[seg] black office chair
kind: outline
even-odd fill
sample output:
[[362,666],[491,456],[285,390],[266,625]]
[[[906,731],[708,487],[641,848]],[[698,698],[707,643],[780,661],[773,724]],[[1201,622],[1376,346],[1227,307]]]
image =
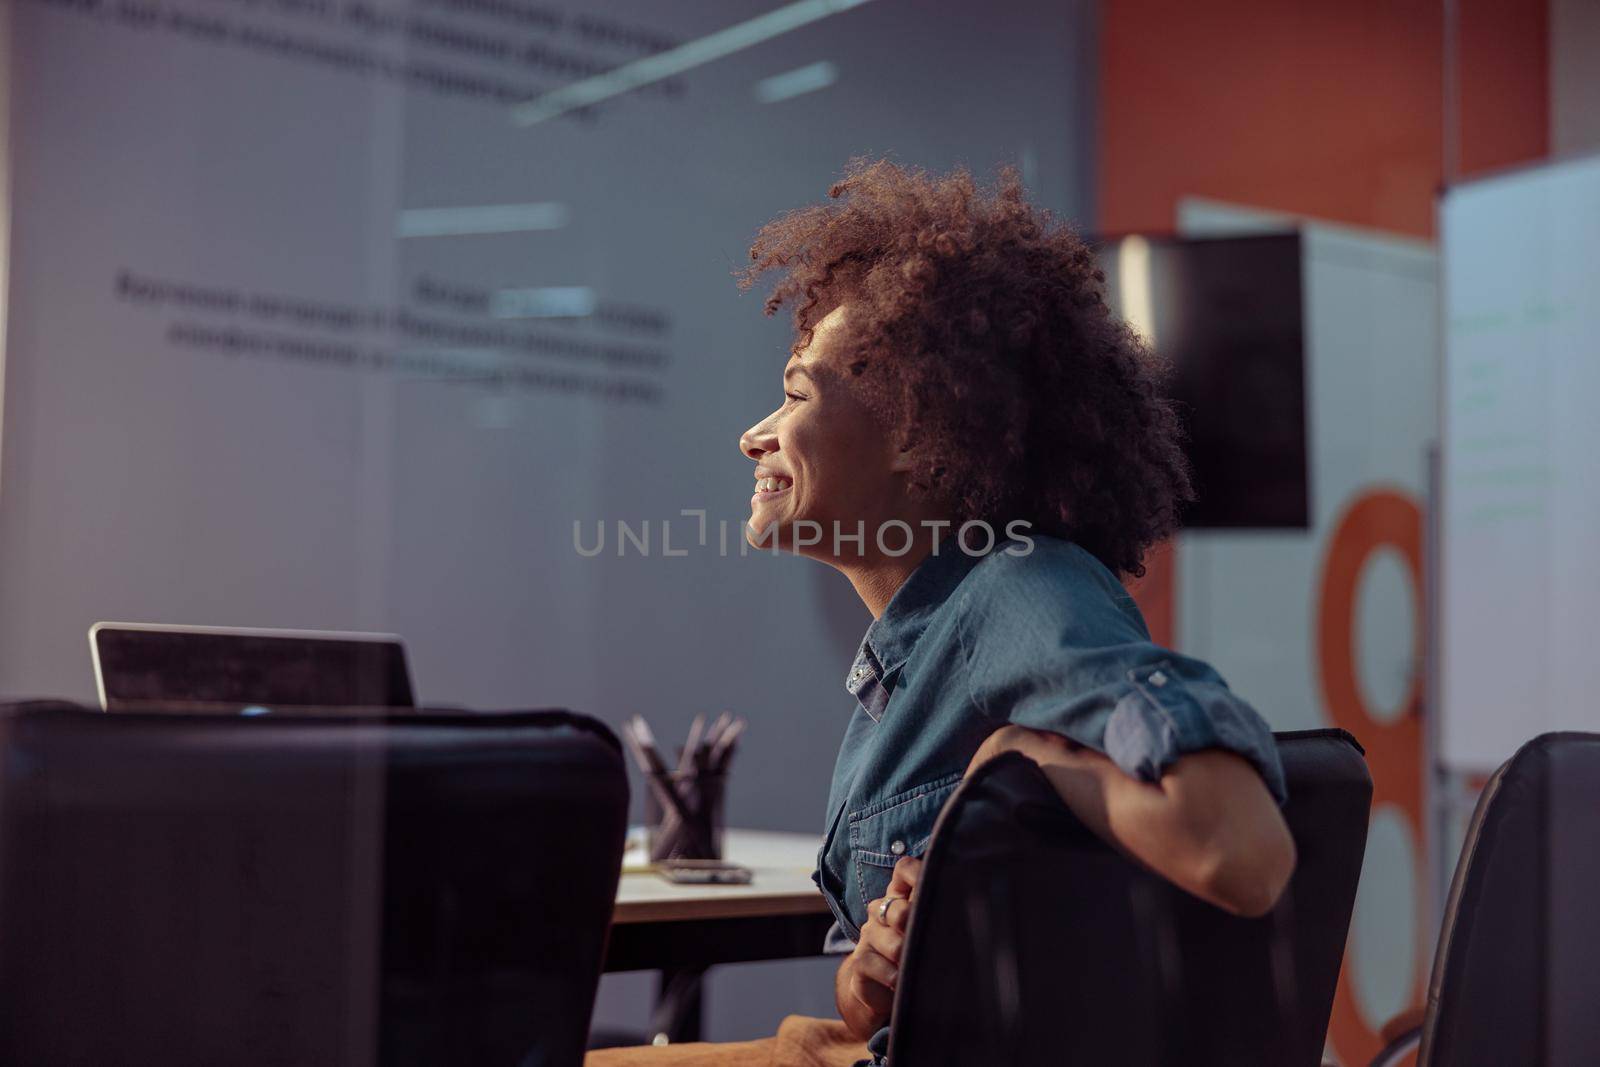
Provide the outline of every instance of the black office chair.
[[1008,753],[987,763],[962,784],[942,811],[926,859],[894,1007],[890,1060],[897,1067],[990,1064],[1024,1067],[1070,1064],[1313,1066],[1319,1065],[1364,852],[1372,785],[1361,748],[1344,730],[1318,730],[1277,735],[1290,795],[1284,813],[1299,851],[1296,871],[1279,905],[1260,920],[1234,917],[1189,895],[1124,858],[1076,820],[1036,765],[1021,754]]
[[1600,894],[1600,734],[1551,733],[1528,742],[1490,778],[1477,803],[1450,888],[1421,1025],[1395,1037],[1373,1064],[1395,1064],[1420,1043],[1417,1067],[1534,1064],[1557,1066],[1600,1064]]
[[625,835],[628,789],[617,739],[598,721],[568,712],[349,714],[289,718],[97,713],[63,704],[0,708],[0,1063],[41,1067],[73,1064],[254,1065],[480,1065],[578,1067],[599,978]]

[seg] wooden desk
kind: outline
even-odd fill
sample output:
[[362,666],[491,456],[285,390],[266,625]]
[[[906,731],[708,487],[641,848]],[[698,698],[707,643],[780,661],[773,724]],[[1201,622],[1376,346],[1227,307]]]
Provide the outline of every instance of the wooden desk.
[[725,858],[752,868],[752,884],[740,886],[674,885],[654,873],[624,873],[619,886],[605,965],[605,971],[661,970],[663,980],[650,1033],[667,1032],[674,1042],[698,1040],[700,1031],[702,974],[716,964],[819,956],[833,915],[811,878],[821,838],[807,834],[729,829],[724,833]]
[[724,850],[727,860],[752,868],[753,879],[750,885],[683,885],[671,883],[654,873],[623,873],[613,916],[613,925],[762,916],[832,914],[810,876],[822,841],[812,834],[730,829],[725,831]]

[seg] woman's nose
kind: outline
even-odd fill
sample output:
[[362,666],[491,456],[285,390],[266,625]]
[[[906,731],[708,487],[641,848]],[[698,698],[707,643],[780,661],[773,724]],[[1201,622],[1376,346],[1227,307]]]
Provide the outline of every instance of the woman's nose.
[[740,436],[739,444],[741,452],[747,457],[753,460],[758,460],[764,455],[774,450],[776,445],[776,436],[770,429],[771,419],[767,418],[748,429]]

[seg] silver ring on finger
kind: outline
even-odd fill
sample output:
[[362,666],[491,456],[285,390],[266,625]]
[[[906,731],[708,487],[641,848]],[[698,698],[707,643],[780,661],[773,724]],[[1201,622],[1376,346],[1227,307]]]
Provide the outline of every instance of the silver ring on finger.
[[887,915],[890,907],[896,898],[886,897],[879,906],[878,911],[878,918],[881,923],[887,925]]

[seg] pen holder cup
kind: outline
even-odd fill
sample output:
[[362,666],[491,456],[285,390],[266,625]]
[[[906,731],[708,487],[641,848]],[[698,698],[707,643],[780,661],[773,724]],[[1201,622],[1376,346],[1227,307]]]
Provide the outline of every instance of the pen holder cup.
[[[723,804],[727,773],[689,772],[649,775],[644,803],[644,814],[648,837],[650,862],[657,863],[670,859],[721,859],[723,842]],[[676,805],[667,802],[662,795],[665,790],[678,799]]]

